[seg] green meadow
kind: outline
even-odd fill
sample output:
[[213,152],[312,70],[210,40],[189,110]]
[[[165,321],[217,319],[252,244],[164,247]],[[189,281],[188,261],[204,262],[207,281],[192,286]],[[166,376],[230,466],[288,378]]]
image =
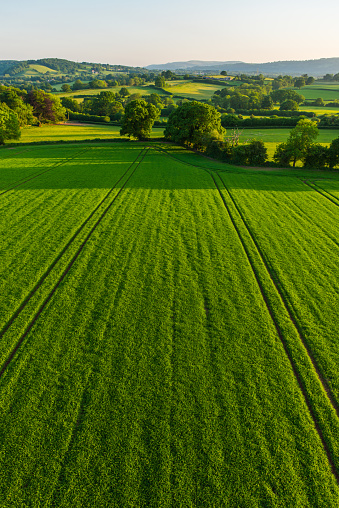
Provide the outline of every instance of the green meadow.
[[[17,143],[25,143],[51,141],[74,141],[102,139],[120,138],[120,126],[110,125],[80,124],[70,122],[69,123],[54,125],[42,125],[41,127],[31,126],[22,128],[21,132],[21,136],[19,140],[15,141]],[[151,136],[155,138],[163,136],[163,128],[154,127]]]
[[314,171],[258,172],[229,166],[167,143],[125,143],[39,146],[21,146],[0,150],[0,221],[2,260],[0,268],[0,382],[2,418],[0,424],[0,502],[1,506],[86,507],[245,507],[336,508],[339,504],[339,378],[337,366],[337,330],[339,318],[338,225],[339,175],[324,171],[319,179]]

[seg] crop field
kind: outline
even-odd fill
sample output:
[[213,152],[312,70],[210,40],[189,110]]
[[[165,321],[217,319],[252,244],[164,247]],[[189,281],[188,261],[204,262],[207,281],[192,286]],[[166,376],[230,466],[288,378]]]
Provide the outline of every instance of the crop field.
[[179,95],[183,98],[192,98],[198,100],[206,99],[210,99],[213,95],[216,90],[220,90],[223,86],[222,84],[214,85],[206,83],[194,82],[187,81],[185,82],[180,82],[177,84],[171,85],[171,81],[166,83],[166,90],[170,92],[174,95]]
[[[74,141],[102,139],[120,138],[120,126],[108,125],[83,124],[69,123],[68,124],[50,125],[43,125],[39,127],[32,126],[21,128],[21,138],[14,143],[24,143],[50,141]],[[163,136],[163,127],[154,127],[150,137],[158,138]]]
[[314,100],[320,97],[325,101],[332,101],[335,99],[339,99],[339,83],[335,84],[319,83],[318,84],[314,84],[303,87],[299,90],[294,88],[291,88],[296,91],[302,95],[308,100]]
[[125,143],[20,147],[0,150],[0,221],[2,262],[0,266],[0,436],[0,506],[47,507],[227,507],[336,508],[339,504],[339,376],[338,371],[339,271],[338,228],[339,176],[332,172],[313,173],[257,173],[222,164],[169,144]]

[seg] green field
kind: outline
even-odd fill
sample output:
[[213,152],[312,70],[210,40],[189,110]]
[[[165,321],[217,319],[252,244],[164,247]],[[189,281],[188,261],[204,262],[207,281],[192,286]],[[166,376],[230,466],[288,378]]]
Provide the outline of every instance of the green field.
[[335,99],[339,99],[339,83],[334,84],[322,83],[313,83],[315,84],[305,86],[300,89],[291,88],[296,91],[302,95],[308,100],[314,100],[321,97],[325,101],[332,101]]
[[2,262],[0,266],[0,401],[2,416],[0,423],[0,506],[47,507],[247,507],[336,508],[339,504],[339,378],[337,366],[337,334],[339,318],[338,235],[339,176],[326,171],[318,181],[315,173],[255,173],[216,162],[168,144],[116,143],[101,145],[19,147],[0,150],[0,221]]
[[[42,142],[47,141],[73,141],[103,139],[120,138],[120,126],[108,125],[82,124],[78,124],[74,123],[54,125],[42,125],[41,127],[29,126],[21,129],[21,138],[14,142],[18,143]],[[154,127],[150,137],[158,138],[163,136],[163,128]]]
[[[281,129],[277,128],[271,129],[266,128],[255,129],[249,128],[251,129],[239,129],[241,133],[240,141],[245,142],[254,138],[263,140],[268,151],[269,160],[272,160],[277,144],[286,141],[292,128],[287,128]],[[339,129],[319,129],[319,134],[315,142],[326,145],[330,144],[332,140],[339,137]],[[227,130],[227,135],[231,135],[233,130],[229,127]]]
[[170,81],[166,83],[166,90],[170,92],[174,95],[179,95],[183,98],[192,98],[198,100],[206,99],[207,100],[211,98],[216,90],[220,90],[223,86],[222,84],[214,85],[206,83],[186,81],[185,82],[179,81],[178,83],[172,85]]

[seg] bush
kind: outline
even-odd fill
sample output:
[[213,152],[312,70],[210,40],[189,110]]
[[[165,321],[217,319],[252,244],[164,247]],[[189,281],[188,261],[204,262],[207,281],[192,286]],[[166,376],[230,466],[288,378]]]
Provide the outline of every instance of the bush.
[[304,166],[311,168],[320,168],[324,167],[328,165],[329,154],[329,150],[327,147],[320,144],[313,144],[307,149],[304,161]]

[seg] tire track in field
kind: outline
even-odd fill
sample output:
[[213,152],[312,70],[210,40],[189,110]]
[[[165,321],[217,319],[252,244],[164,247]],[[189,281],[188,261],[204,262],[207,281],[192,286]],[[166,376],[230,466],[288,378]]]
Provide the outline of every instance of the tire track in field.
[[[327,443],[312,404],[311,398],[308,394],[307,389],[303,380],[303,376],[299,371],[297,364],[294,360],[288,344],[285,339],[283,332],[278,322],[256,268],[249,250],[238,227],[226,201],[214,176],[208,169],[189,163],[185,164],[204,170],[211,177],[240,241],[257,283],[259,289],[277,333],[285,353],[289,361],[292,371],[303,396],[310,415],[328,460],[332,472],[339,485],[339,474],[336,469],[335,462],[332,457],[332,453]],[[220,180],[239,214],[241,220],[249,235],[253,242],[266,270],[267,275],[275,288],[295,330],[303,346],[307,356],[313,367],[321,386],[322,386],[328,401],[339,418],[339,409],[337,404],[327,383],[319,369],[309,349],[294,317],[290,310],[277,280],[276,276],[272,274],[269,265],[260,248],[255,238],[249,228],[241,212],[219,174],[217,173]],[[178,162],[182,162],[173,156],[172,158]],[[168,153],[164,150],[160,150],[166,154]]]
[[48,269],[32,290],[0,333],[0,339],[15,321],[55,266],[84,227],[99,208],[115,188],[116,186],[135,164],[135,167],[117,193],[103,211],[92,227],[55,284],[33,317],[6,360],[0,370],[0,378],[1,378],[27,335],[34,325],[45,308],[81,253],[90,238],[124,188],[148,153],[151,148],[148,147],[141,150],[134,161],[116,183],[114,187],[110,190],[99,204],[91,213],[69,241],[61,252],[55,259]]
[[[338,198],[334,196],[327,191],[323,189],[314,182],[311,183],[314,185],[312,185],[306,180],[301,180],[304,185],[306,185],[315,191],[328,200],[333,204],[336,206],[339,206],[339,202]],[[320,190],[318,189],[322,189],[322,191]],[[328,194],[329,196],[325,195]]]
[[306,217],[308,221],[314,225],[315,225],[315,227],[320,229],[324,235],[338,247],[339,247],[339,242],[334,238],[319,224],[307,213],[296,203],[295,203],[291,197],[286,194],[285,198],[287,198],[293,205],[295,207],[299,210],[301,216],[302,216]]
[[39,173],[37,173],[25,180],[28,177],[24,177],[11,183],[15,183],[18,185],[15,185],[4,191],[0,193],[0,197],[1,196],[22,185],[44,174],[73,160],[80,154],[85,152],[91,149],[91,147],[86,147],[88,148],[83,149],[78,152],[73,156],[68,158],[67,159],[57,163],[49,168]]
[[[295,361],[294,361],[288,345],[283,334],[257,272],[248,249],[246,245],[218,185],[212,173],[211,176],[213,180],[239,238],[245,251],[265,303],[279,337],[284,350],[300,389],[303,395],[310,414],[326,454],[333,473],[339,485],[339,476],[332,458],[332,454],[328,446],[320,426],[312,404],[311,398],[308,394],[301,374]],[[258,244],[257,240],[249,228],[241,212],[229,190],[227,188],[219,174],[217,174],[236,209],[245,227],[248,232],[265,267],[269,277],[279,295],[282,302],[303,346],[306,353],[322,386],[333,409],[339,418],[339,408],[327,382],[320,370],[294,317],[289,305],[286,300],[285,295],[280,282],[275,273],[272,274],[269,263]]]

